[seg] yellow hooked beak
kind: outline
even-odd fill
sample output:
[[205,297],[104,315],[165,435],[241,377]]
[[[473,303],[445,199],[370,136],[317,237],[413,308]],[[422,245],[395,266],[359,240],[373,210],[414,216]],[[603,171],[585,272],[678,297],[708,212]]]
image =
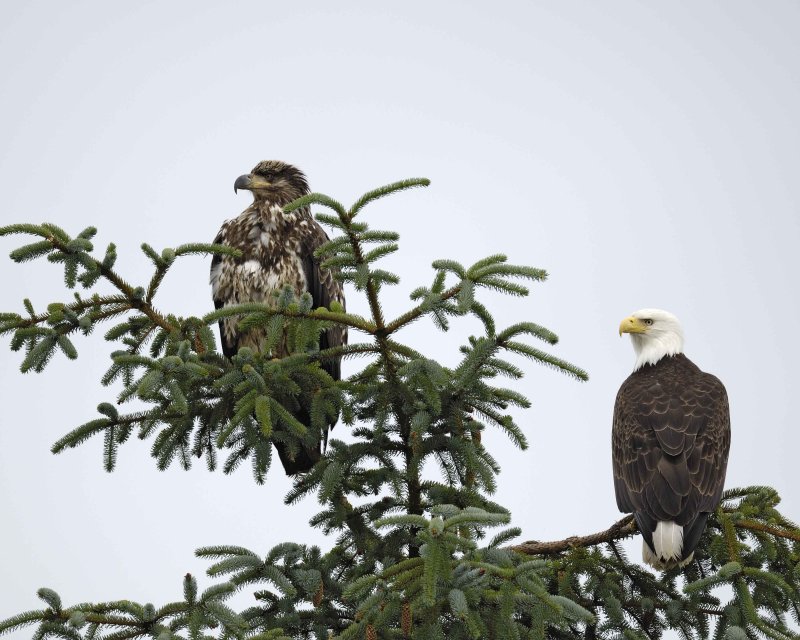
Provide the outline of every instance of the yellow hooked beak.
[[647,330],[647,325],[641,320],[632,316],[629,316],[620,322],[619,331],[620,336],[624,333],[636,334],[645,333]]

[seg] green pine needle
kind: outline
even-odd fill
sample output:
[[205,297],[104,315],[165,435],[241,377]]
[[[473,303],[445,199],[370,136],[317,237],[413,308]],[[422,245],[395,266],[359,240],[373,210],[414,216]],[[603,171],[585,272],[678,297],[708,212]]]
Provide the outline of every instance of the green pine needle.
[[351,219],[356,216],[360,210],[364,208],[369,203],[397,192],[417,187],[426,187],[430,185],[430,180],[423,178],[410,178],[386,185],[370,191],[366,193],[355,202],[351,208],[348,215]]

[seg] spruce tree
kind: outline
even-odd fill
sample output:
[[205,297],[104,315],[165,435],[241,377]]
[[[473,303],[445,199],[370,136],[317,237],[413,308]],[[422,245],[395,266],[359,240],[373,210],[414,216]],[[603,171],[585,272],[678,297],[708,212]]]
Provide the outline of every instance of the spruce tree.
[[[669,629],[686,638],[794,638],[800,617],[800,529],[776,509],[780,499],[774,489],[756,486],[726,491],[690,566],[657,574],[628,559],[618,543],[637,532],[630,516],[597,533],[551,542],[519,541],[523,531],[509,526],[510,512],[492,500],[500,465],[482,443],[484,429],[500,429],[521,449],[528,443],[508,408],[529,406],[527,397],[510,386],[523,376],[514,359],[524,357],[582,381],[588,374],[537,346],[556,344],[557,335],[533,321],[499,327],[481,297],[488,290],[512,296],[527,296],[529,284],[545,280],[544,270],[508,264],[504,255],[491,255],[467,268],[450,258],[434,262],[432,282],[411,292],[412,306],[397,318],[386,318],[380,302],[400,278],[378,266],[382,258],[398,250],[398,234],[371,228],[363,218],[366,205],[399,191],[429,184],[425,179],[409,179],[368,192],[349,208],[322,194],[310,194],[285,208],[314,205],[325,210],[315,216],[336,234],[317,254],[350,286],[349,295],[365,296],[370,313],[364,318],[337,307],[312,309],[309,295],[297,297],[288,288],[277,294],[277,306],[242,303],[192,318],[155,306],[159,286],[176,260],[192,254],[236,253],[227,247],[196,243],[161,250],[142,244],[154,270],[146,286],[133,285],[115,270],[116,250],[112,243],[101,256],[93,251],[94,227],[73,236],[53,224],[15,224],[0,229],[0,235],[29,235],[34,241],[10,252],[16,263],[43,258],[61,265],[71,298],[38,311],[27,299],[22,313],[0,313],[0,332],[10,335],[11,350],[23,353],[21,371],[42,371],[56,354],[76,359],[75,337],[109,323],[103,338],[117,346],[101,384],[120,388],[118,396],[97,406],[98,415],[65,435],[51,447],[56,454],[102,436],[102,465],[112,472],[121,446],[134,436],[151,442],[151,453],[159,470],[175,464],[188,469],[194,458],[204,458],[209,469],[229,473],[247,461],[258,484],[267,482],[275,440],[292,450],[317,442],[330,417],[341,421],[323,456],[310,472],[295,478],[285,507],[314,494],[322,507],[311,523],[329,535],[329,548],[279,541],[271,549],[250,550],[234,544],[197,549],[209,565],[202,589],[193,575],[183,577],[183,600],[157,604],[127,601],[67,604],[50,588],[37,591],[44,606],[0,621],[0,634],[27,627],[34,638],[125,640],[130,638],[367,639],[660,638]],[[465,316],[476,316],[483,331],[461,347],[458,365],[446,367],[397,338],[400,329],[427,318],[441,332]],[[274,341],[288,333],[292,355],[279,359],[243,348],[230,360],[218,353],[214,331],[220,317],[241,316],[243,327],[263,327]],[[320,352],[318,335],[333,323],[347,326],[361,341]],[[319,364],[339,357],[358,362],[358,371],[345,380],[334,381]],[[225,601],[240,591],[252,594],[251,607],[235,612]],[[292,412],[297,405],[309,407],[310,424],[299,423]],[[102,279],[115,289],[110,296],[93,291]],[[120,409],[133,400],[145,408],[127,413]]]

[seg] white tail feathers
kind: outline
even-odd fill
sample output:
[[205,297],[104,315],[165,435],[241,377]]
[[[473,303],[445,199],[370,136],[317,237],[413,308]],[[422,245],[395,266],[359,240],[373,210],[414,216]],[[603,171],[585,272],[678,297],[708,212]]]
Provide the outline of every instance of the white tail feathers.
[[683,526],[679,525],[672,521],[659,521],[653,534],[653,543],[655,549],[651,550],[645,542],[643,548],[643,561],[658,569],[668,568],[678,564],[683,565],[680,561],[683,549]]
[[646,542],[643,541],[643,558],[644,562],[658,570],[667,570],[675,567],[676,566],[683,568],[694,560],[694,552],[690,553],[687,558],[679,562],[673,561],[668,562],[662,561],[655,555]]
[[664,560],[677,560],[682,556],[683,540],[683,526],[679,525],[672,521],[659,521],[653,535],[654,549],[656,556]]
[[661,521],[656,525],[656,529],[653,533],[653,544],[657,556],[665,560],[678,560],[683,552],[683,527],[671,521],[667,522]]

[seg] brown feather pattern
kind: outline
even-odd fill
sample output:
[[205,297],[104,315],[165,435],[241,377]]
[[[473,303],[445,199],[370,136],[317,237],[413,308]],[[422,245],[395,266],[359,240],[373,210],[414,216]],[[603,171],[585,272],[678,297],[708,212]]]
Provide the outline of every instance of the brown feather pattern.
[[[730,417],[726,389],[716,377],[702,371],[683,354],[663,358],[653,365],[645,365],[630,375],[620,387],[615,403],[612,436],[613,471],[617,505],[622,512],[634,512],[641,529],[645,539],[652,548],[652,533],[658,521],[672,521],[691,529],[700,514],[712,512],[721,500],[730,446]],[[689,557],[699,539],[698,533],[684,542],[683,557]]]
[[[264,161],[255,167],[250,175],[268,178],[272,187],[254,192],[254,202],[237,217],[224,222],[213,242],[241,250],[241,257],[215,256],[212,261],[210,278],[214,303],[217,308],[243,303],[260,302],[273,307],[276,303],[275,292],[290,284],[298,296],[306,292],[312,294],[313,308],[328,307],[334,300],[344,307],[345,300],[341,284],[329,269],[324,269],[313,252],[330,239],[313,217],[306,206],[286,214],[280,207],[309,192],[305,176],[296,168],[277,161]],[[239,318],[227,318],[219,322],[223,354],[231,358],[242,346],[261,352],[266,338],[264,330],[239,331]],[[301,452],[293,461],[278,443],[275,443],[287,474],[307,471],[320,456],[320,451]],[[323,332],[320,341],[321,349],[347,344],[346,327],[333,327]],[[323,366],[334,379],[340,379],[340,359],[325,362]],[[286,343],[279,343],[272,357],[287,356]],[[302,411],[298,419],[305,424],[309,423],[308,411]]]

